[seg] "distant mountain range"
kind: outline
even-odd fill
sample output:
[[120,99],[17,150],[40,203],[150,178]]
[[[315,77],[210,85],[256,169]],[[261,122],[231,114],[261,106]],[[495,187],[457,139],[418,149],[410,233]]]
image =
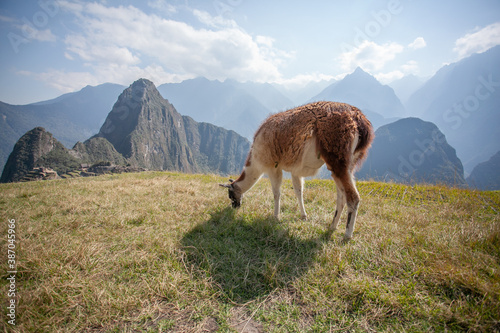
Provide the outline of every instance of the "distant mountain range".
[[[500,68],[497,63],[500,58],[500,45],[480,54],[476,54],[459,62],[445,66],[424,83],[417,77],[406,77],[399,81],[391,83],[392,87],[380,84],[374,77],[359,68],[339,81],[312,83],[301,90],[291,90],[276,84],[244,83],[228,80],[222,82],[198,78],[178,83],[160,85],[158,90],[179,113],[192,117],[194,121],[210,123],[236,132],[250,140],[261,122],[270,114],[314,100],[329,100],[349,103],[360,107],[377,128],[409,116],[422,118],[435,124],[446,137],[448,143],[455,148],[467,175],[478,164],[489,160],[500,148],[500,133],[496,128],[500,115]],[[104,84],[96,87],[87,87],[78,92],[63,95],[55,99],[27,105],[11,105],[0,102],[0,169],[4,165],[17,140],[30,129],[41,126],[54,135],[67,149],[80,140],[80,152],[86,139],[98,132],[101,138],[106,137],[100,128],[124,87],[113,84]],[[92,146],[102,146],[102,142],[94,142]]]
[[62,174],[79,168],[82,163],[106,162],[110,164],[128,164],[134,167],[155,170],[177,170],[185,172],[197,172],[227,174],[240,173],[251,144],[235,132],[206,123],[199,123],[187,116],[180,115],[170,103],[162,97],[152,82],[144,79],[140,79],[124,90],[108,115],[98,134],[82,143],[78,142],[71,151],[66,148],[48,132],[44,128],[38,127],[24,134],[16,144],[8,159],[1,177],[2,182],[19,181],[35,167],[49,167]]
[[213,81],[203,78],[198,78],[178,83],[164,84],[157,87],[161,94],[165,97],[183,114],[190,116],[197,121],[207,122],[233,130],[251,140],[255,131],[263,120],[270,114],[290,108],[294,106],[293,102],[285,96],[273,86],[269,84],[247,83],[240,83],[232,80],[220,81]]
[[375,128],[406,116],[406,112],[404,107],[396,95],[393,89],[386,85],[379,83],[375,78],[358,67],[352,74],[346,76],[343,80],[333,83],[317,95],[313,97],[310,101],[318,101],[322,100],[337,101],[355,105],[363,111],[371,121]]
[[446,136],[449,143],[456,148],[458,157],[463,161],[466,172],[470,172],[479,163],[487,160],[500,150],[500,133],[498,126],[500,119],[500,45],[480,54],[475,54],[458,62],[443,67],[417,91],[411,96],[406,105],[410,114],[435,123]]
[[420,88],[422,87],[425,82],[425,80],[412,74],[410,74],[398,80],[391,82],[389,85],[394,91],[404,106],[410,97]]
[[3,170],[4,165],[17,140],[28,131],[36,127],[43,127],[55,135],[64,146],[71,147],[78,141],[82,141],[97,133],[117,98],[125,87],[120,85],[112,84],[104,84],[96,87],[86,87],[78,92],[66,94],[52,100],[26,105],[11,105],[0,102],[0,170]]

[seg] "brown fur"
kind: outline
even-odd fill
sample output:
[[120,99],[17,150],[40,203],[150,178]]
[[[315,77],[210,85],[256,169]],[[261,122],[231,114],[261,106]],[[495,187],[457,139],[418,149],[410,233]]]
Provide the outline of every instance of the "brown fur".
[[[324,160],[331,171],[340,176],[342,169],[360,164],[370,146],[374,136],[371,124],[358,108],[343,103],[327,102],[316,102],[270,116],[259,128],[254,137],[254,144],[262,145],[266,149],[261,149],[259,158],[260,162],[268,166],[275,165],[287,166],[292,165],[302,157],[305,141],[315,135],[317,141],[318,153]],[[358,144],[353,154],[351,154],[351,147],[355,134],[359,136]],[[356,156],[355,160],[351,159]]]

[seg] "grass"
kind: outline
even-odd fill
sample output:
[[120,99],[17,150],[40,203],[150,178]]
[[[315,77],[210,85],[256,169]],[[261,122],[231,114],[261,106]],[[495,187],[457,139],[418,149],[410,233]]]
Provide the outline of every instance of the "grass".
[[[216,184],[226,181],[218,176],[155,172],[0,185],[1,235],[7,235],[7,219],[15,219],[17,235],[17,271],[16,284],[18,295],[16,331],[21,332],[299,332],[379,331],[396,332],[447,331],[500,332],[500,193],[474,191],[437,186],[411,186],[358,181],[362,201],[353,240],[345,245],[342,241],[346,217],[331,239],[325,237],[326,227],[333,217],[336,193],[333,181],[317,180],[306,181],[304,194],[308,220],[300,220],[291,182],[285,180],[282,189],[282,220],[272,219],[273,202],[269,182],[264,178],[245,196],[243,206],[237,211],[231,209],[227,193]],[[2,278],[2,331],[10,331],[5,314],[7,282],[4,272]],[[1,236],[0,244],[4,252],[1,265],[6,267],[6,236]]]

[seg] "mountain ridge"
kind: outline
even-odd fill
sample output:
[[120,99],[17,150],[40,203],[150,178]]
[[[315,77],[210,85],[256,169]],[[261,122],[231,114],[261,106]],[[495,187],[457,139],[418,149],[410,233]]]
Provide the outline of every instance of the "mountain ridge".
[[500,68],[497,63],[500,56],[500,45],[481,53],[474,54],[469,57],[443,67],[417,91],[410,98],[407,103],[410,113],[421,118],[435,123],[447,137],[449,141],[457,150],[457,154],[463,162],[466,171],[470,172],[478,163],[486,160],[500,150],[500,133],[497,129],[497,125],[500,121],[500,112],[498,112],[500,103]]
[[[148,169],[163,170],[176,170],[192,172],[214,171],[214,168],[224,173],[235,173],[240,171],[250,147],[250,143],[238,134],[207,123],[199,123],[187,116],[181,115],[169,101],[163,98],[153,83],[145,78],[136,81],[121,94],[96,137],[106,138],[131,164]],[[206,141],[219,145],[220,150],[214,150],[206,146]],[[228,165],[221,165],[218,160],[225,160]],[[210,150],[210,157],[205,153]],[[200,151],[201,146],[206,149]],[[219,137],[224,143],[219,142]],[[236,160],[232,160],[232,155]]]
[[[77,142],[71,150],[66,148],[49,132],[39,127],[25,133],[16,144],[6,163],[2,177],[2,182],[18,181],[36,166],[50,167],[60,172],[78,168],[81,163],[94,163],[100,161],[112,164],[128,164],[135,168],[154,170],[168,170],[192,173],[201,172],[210,172],[228,175],[240,172],[251,144],[247,140],[236,133],[207,123],[198,123],[189,117],[180,115],[170,103],[162,97],[152,82],[140,78],[123,91],[109,113],[98,134],[83,142]],[[54,159],[57,155],[61,163]]]
[[405,109],[401,102],[391,87],[382,84],[374,77],[358,66],[354,72],[346,76],[341,80],[334,83],[327,87],[320,93],[312,98],[310,101],[315,101],[324,100],[348,103],[354,105],[362,110],[372,122],[375,128],[388,123],[398,118],[405,117],[406,113]]
[[429,183],[434,184],[443,183],[453,186],[465,186],[464,172],[462,163],[456,154],[456,150],[448,144],[446,138],[435,124],[413,117],[401,119],[393,123],[382,126],[376,130],[374,141],[364,164],[357,174],[359,178],[383,181],[390,180],[405,183]]
[[160,93],[172,103],[182,114],[192,117],[195,121],[211,123],[236,132],[250,140],[260,124],[269,114],[284,110],[293,107],[294,103],[284,96],[280,91],[270,84],[265,84],[249,82],[243,83],[232,80],[218,81],[200,77],[194,79],[186,80],[180,83],[171,83],[158,86]]

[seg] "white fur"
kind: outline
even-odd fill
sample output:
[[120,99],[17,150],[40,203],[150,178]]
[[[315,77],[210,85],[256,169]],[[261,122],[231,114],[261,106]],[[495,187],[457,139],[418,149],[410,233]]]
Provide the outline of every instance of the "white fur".
[[294,191],[298,201],[301,215],[303,219],[307,218],[303,200],[303,178],[316,175],[318,171],[325,163],[323,159],[319,156],[316,144],[316,138],[313,136],[305,142],[305,148],[301,159],[292,165],[278,165],[271,167],[265,167],[260,163],[258,151],[252,151],[252,157],[250,166],[245,166],[243,171],[245,175],[244,179],[235,183],[242,194],[247,192],[261,177],[264,173],[267,174],[271,182],[274,200],[274,216],[279,219],[280,209],[280,199],[281,193],[280,189],[282,181],[282,172],[285,171],[292,173],[292,180]]

